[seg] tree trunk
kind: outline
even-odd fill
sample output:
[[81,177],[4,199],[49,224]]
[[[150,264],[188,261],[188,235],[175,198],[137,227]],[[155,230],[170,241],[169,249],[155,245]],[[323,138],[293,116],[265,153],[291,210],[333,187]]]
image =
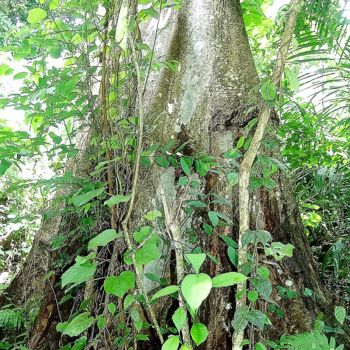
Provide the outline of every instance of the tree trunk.
[[[152,115],[161,115],[161,119],[151,140],[165,143],[172,138],[178,146],[188,141],[188,145],[183,152],[188,155],[201,153],[213,155],[223,163],[222,154],[226,151],[233,148],[248,122],[258,114],[258,107],[261,103],[259,92],[259,82],[244,26],[239,0],[221,0],[186,1],[183,8],[173,23],[171,39],[167,48],[167,59],[180,61],[179,68],[175,73],[164,71],[156,84],[157,89],[153,90],[154,101],[150,108]],[[317,312],[326,308],[327,303],[304,231],[297,205],[284,173],[276,176],[277,189],[268,191],[263,189],[252,192],[251,207],[251,229],[265,229],[271,233],[274,241],[293,244],[295,248],[294,256],[283,261],[279,266],[267,264],[272,273],[274,286],[292,284],[294,290],[301,292],[308,288],[314,291],[318,302],[313,301],[309,298],[288,300],[281,300],[275,293],[274,298],[285,312],[284,319],[270,316],[274,321],[269,334],[274,340],[282,334],[309,330]],[[226,185],[221,175],[207,175],[204,192],[222,195],[232,203],[232,209],[218,205],[211,205],[210,210],[223,212],[234,220],[234,228],[222,228],[209,238],[201,229],[202,220],[197,218],[198,238],[201,248],[220,261],[216,264],[208,260],[205,272],[212,276],[233,270],[227,256],[225,243],[219,238],[219,234],[237,238],[238,234],[238,193]],[[232,328],[231,323],[234,311],[234,289],[213,289],[201,312],[200,321],[207,325],[209,332],[208,340],[200,347],[204,349],[231,349]],[[167,195],[170,203],[175,203],[182,197],[175,191],[175,176],[171,177],[169,173],[154,174],[140,184],[140,188],[148,190],[146,195],[140,196],[139,208],[147,207],[150,198],[154,197],[154,186],[160,181],[163,187],[168,189]]]
[[[146,136],[145,144],[164,143],[173,138],[176,147],[188,142],[182,152],[186,155],[203,154],[215,156],[221,163],[226,163],[221,154],[233,148],[248,122],[258,114],[258,107],[261,103],[258,78],[243,22],[239,0],[185,0],[180,11],[164,10],[161,15],[159,32],[155,47],[155,57],[161,56],[180,62],[176,71],[163,70],[159,73],[152,73],[146,88],[145,99],[148,114],[145,122]],[[303,292],[305,287],[313,290],[325,305],[327,299],[321,286],[300,218],[299,212],[286,178],[282,173],[276,176],[277,188],[269,191],[263,189],[252,192],[251,217],[252,229],[264,229],[270,231],[274,240],[293,244],[295,248],[294,256],[277,265],[267,262],[275,285],[293,285],[293,289]],[[236,239],[238,234],[238,191],[227,185],[221,175],[210,173],[207,177],[203,192],[209,196],[214,193],[226,198],[233,207],[210,203],[210,210],[223,212],[234,221],[233,227],[221,227],[210,236],[202,232],[204,217],[196,216],[192,224],[196,231],[199,246],[219,261],[215,264],[208,259],[203,271],[212,276],[234,269],[226,253],[226,246],[218,235],[225,235]],[[234,312],[235,288],[214,288],[201,309],[199,320],[209,328],[209,338],[200,349],[231,349],[232,328],[231,323]],[[152,166],[151,170],[144,170],[139,179],[135,210],[133,214],[135,223],[150,209],[162,210],[161,189],[164,189],[166,199],[174,211],[183,199],[183,194],[174,186],[179,175],[172,167],[164,171]],[[275,293],[274,298],[286,312],[282,321],[272,316],[273,325],[268,334],[275,339],[282,334],[308,330],[320,304],[310,298],[287,300],[280,300]],[[140,30],[144,39],[151,47],[154,39],[154,21]],[[158,316],[164,315],[170,307],[159,302]],[[36,259],[41,259],[42,254],[49,253],[40,249],[32,252]],[[13,284],[18,286],[24,283],[20,276]],[[35,240],[34,248],[40,240],[40,234]],[[169,267],[165,270],[175,280]]]
[[[69,213],[63,217],[66,205],[66,198],[71,192],[73,187],[66,185],[59,188],[48,208],[54,212],[54,216],[43,220],[40,228],[36,235],[31,249],[22,268],[4,292],[0,296],[0,307],[10,304],[20,307],[28,314],[38,313],[31,333],[29,342],[30,348],[37,349],[40,344],[44,342],[43,349],[57,349],[57,341],[60,335],[52,336],[56,332],[55,328],[61,317],[70,315],[64,312],[65,307],[58,311],[58,302],[64,294],[57,286],[59,279],[59,271],[55,271],[55,263],[59,256],[59,252],[52,251],[52,239],[61,234],[67,234],[76,227],[78,219]],[[69,159],[66,169],[66,174],[71,174],[77,178],[83,178],[88,176],[91,165],[87,158],[87,154],[90,138],[90,133],[85,127],[79,135],[76,147],[79,151],[76,159]],[[73,258],[79,246],[79,240],[74,243],[67,244],[64,251]],[[15,337],[18,332],[7,334],[0,328],[0,337]],[[19,335],[24,330],[19,329]]]

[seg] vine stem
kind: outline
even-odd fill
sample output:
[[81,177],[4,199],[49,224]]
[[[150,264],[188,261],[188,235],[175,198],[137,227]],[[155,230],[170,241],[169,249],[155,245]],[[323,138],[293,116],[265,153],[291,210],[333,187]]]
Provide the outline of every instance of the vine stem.
[[[170,211],[168,206],[166,197],[162,186],[160,186],[160,193],[162,200],[166,225],[172,235],[171,239],[172,239],[174,243],[176,266],[176,271],[177,283],[179,286],[185,276],[185,268],[183,250],[182,235],[180,225],[177,219],[173,215]],[[191,341],[188,320],[187,317],[182,330],[182,338],[186,344],[191,345]],[[179,302],[179,306],[187,315],[187,310],[181,294],[179,291],[179,296],[178,300]]]
[[149,315],[161,344],[165,343],[155,314],[146,291],[143,281],[142,271],[136,260],[131,236],[129,230],[129,223],[134,207],[139,176],[140,168],[140,161],[142,149],[144,129],[144,117],[145,115],[143,101],[143,93],[140,67],[138,61],[134,42],[132,37],[129,34],[129,40],[137,78],[137,103],[138,107],[139,123],[138,146],[137,146],[134,169],[134,174],[132,184],[131,196],[127,212],[125,218],[122,223],[122,227],[124,232],[124,237],[128,248],[131,253],[131,257],[136,277],[136,282],[138,287],[142,292]]
[[[108,143],[108,138],[110,135],[110,122],[109,109],[110,105],[108,95],[109,82],[108,78],[108,74],[111,68],[111,64],[108,64],[108,33],[111,26],[117,26],[121,8],[121,2],[117,0],[112,0],[109,6],[106,7],[105,21],[106,21],[102,40],[103,42],[102,57],[101,98],[102,116],[102,133],[105,140],[106,150],[106,161],[110,161],[113,155]],[[115,192],[115,183],[112,168],[108,167],[107,171],[108,193],[112,197]],[[108,276],[112,275],[117,257],[116,252],[117,242],[114,240],[113,247],[113,252],[108,266],[107,275]],[[110,219],[111,229],[117,229],[117,210],[116,206],[112,206],[110,209],[111,218]],[[108,325],[111,319],[110,315],[108,313],[108,306],[110,299],[110,295],[106,293],[105,295],[103,315],[107,318],[106,325]],[[116,60],[120,60],[118,56]]]
[[[261,142],[265,134],[266,129],[270,119],[271,109],[269,106],[263,105],[262,110],[259,116],[259,120],[250,145],[241,162],[239,170],[239,228],[238,261],[239,271],[241,266],[247,262],[247,258],[248,248],[242,244],[242,237],[246,231],[250,229],[250,213],[249,209],[250,205],[249,184],[252,167],[260,148]],[[292,0],[289,14],[286,23],[280,47],[277,56],[277,61],[272,76],[272,82],[279,87],[282,78],[289,49],[293,36],[298,15],[303,5],[304,0]],[[236,310],[245,306],[247,302],[246,293],[247,283],[240,283],[237,288],[237,293],[242,295],[236,302]],[[245,328],[236,331],[232,338],[232,350],[242,350],[242,343],[244,339]]]

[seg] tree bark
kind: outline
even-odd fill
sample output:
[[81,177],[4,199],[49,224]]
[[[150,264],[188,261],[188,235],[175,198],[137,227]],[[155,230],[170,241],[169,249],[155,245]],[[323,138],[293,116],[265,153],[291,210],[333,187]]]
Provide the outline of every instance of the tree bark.
[[[179,69],[175,73],[164,70],[158,81],[154,78],[153,102],[150,106],[150,112],[161,117],[157,130],[149,139],[166,143],[172,137],[178,145],[189,141],[189,146],[183,151],[189,154],[200,152],[216,156],[223,162],[221,155],[226,151],[233,148],[245,125],[258,114],[258,106],[262,103],[259,93],[259,81],[244,26],[239,1],[222,0],[224,1],[199,1],[184,2],[184,7],[173,22],[171,39],[166,50],[168,59],[180,61]],[[315,291],[317,301],[306,298],[291,300],[281,300],[275,292],[274,297],[286,314],[283,319],[270,315],[274,322],[269,334],[274,340],[282,334],[309,330],[316,313],[327,309],[327,297],[321,285],[312,254],[305,235],[297,205],[285,174],[276,175],[277,189],[269,191],[263,189],[255,191],[251,194],[251,229],[264,229],[270,231],[274,241],[293,244],[295,248],[294,256],[283,261],[279,266],[267,264],[273,277],[273,286],[291,284],[294,290],[302,293],[306,287]],[[202,248],[218,259],[219,264],[207,261],[206,272],[212,276],[233,270],[226,254],[226,246],[218,236],[220,233],[238,239],[238,193],[230,189],[219,175],[208,175],[206,181],[205,192],[221,194],[233,204],[232,210],[215,205],[209,209],[221,211],[232,217],[235,223],[233,229],[225,228],[217,231],[215,235],[207,237],[204,233],[198,238]],[[214,289],[204,304],[200,320],[208,326],[210,336],[201,349],[231,349],[232,328],[230,324],[234,310],[234,289]],[[164,188],[168,188],[168,202],[177,203],[180,196],[173,187],[175,178],[165,175],[153,174],[148,181],[143,181],[140,187],[149,189],[148,194],[139,197],[139,207],[146,207],[154,191],[155,179],[160,179]]]
[[[43,342],[43,349],[57,349],[59,336],[52,337],[56,332],[55,328],[61,317],[67,316],[64,311],[65,307],[59,312],[58,302],[63,295],[63,291],[58,288],[59,274],[55,269],[54,265],[60,254],[52,250],[52,239],[61,234],[67,234],[76,227],[78,220],[74,215],[63,216],[66,205],[66,197],[72,192],[72,187],[66,184],[59,189],[50,203],[49,209],[56,212],[54,216],[42,221],[41,227],[35,236],[32,247],[21,269],[5,291],[0,296],[0,307],[10,303],[21,308],[28,314],[38,313],[29,338],[29,345],[31,349],[38,349]],[[76,147],[79,151],[77,157],[68,161],[66,169],[66,174],[70,173],[77,178],[87,177],[92,164],[87,160],[90,138],[90,131],[84,128],[78,138]],[[69,256],[73,256],[79,247],[79,240],[66,246],[64,250]],[[4,338],[10,336],[10,338],[22,333],[22,329],[7,334],[0,328],[0,337]]]
[[[233,148],[245,125],[258,114],[258,107],[261,103],[258,77],[244,25],[239,0],[185,0],[180,11],[164,10],[161,15],[160,26],[155,48],[155,56],[178,61],[178,68],[174,71],[164,69],[159,73],[151,73],[144,95],[146,115],[145,122],[145,144],[164,143],[173,138],[176,146],[188,142],[182,153],[189,155],[201,153],[213,155],[223,162],[222,153]],[[267,261],[275,286],[292,282],[294,289],[302,292],[305,287],[312,289],[322,301],[308,299],[278,300],[278,294],[273,296],[286,312],[283,320],[270,316],[274,324],[268,334],[275,339],[284,333],[308,330],[316,313],[327,300],[319,279],[301,222],[297,205],[284,175],[280,174],[276,177],[277,185],[275,190],[255,190],[251,196],[251,229],[265,229],[271,232],[274,240],[294,244],[295,255],[276,266]],[[232,218],[234,226],[217,229],[213,235],[207,236],[202,231],[203,217],[196,217],[192,226],[197,230],[198,244],[219,261],[216,265],[208,259],[204,269],[211,277],[221,273],[232,271],[232,266],[226,254],[226,247],[219,234],[238,239],[238,191],[226,185],[222,175],[211,174],[206,177],[204,194],[216,193],[224,197],[232,204],[232,208],[212,203],[210,209],[220,211]],[[177,191],[175,184],[178,176],[173,168],[162,170],[154,166],[149,170],[142,170],[137,186],[137,194],[131,221],[137,224],[148,209],[163,209],[163,190],[167,203],[173,203],[171,210],[177,209],[183,199],[183,193]],[[215,288],[202,306],[200,313],[200,322],[205,323],[209,330],[209,338],[200,348],[211,350],[215,349],[226,350],[231,349],[232,328],[230,324],[234,313],[234,288]],[[140,30],[143,38],[152,47],[155,25],[154,21]],[[49,263],[49,251],[47,247],[43,249],[34,249],[30,259],[41,259],[41,254],[46,254]],[[156,312],[159,318],[170,308],[162,302]],[[13,283],[18,288],[25,283],[19,276]],[[35,240],[34,247],[40,242],[40,234]],[[48,224],[44,224],[44,230],[52,231]],[[171,276],[169,267],[165,270]]]

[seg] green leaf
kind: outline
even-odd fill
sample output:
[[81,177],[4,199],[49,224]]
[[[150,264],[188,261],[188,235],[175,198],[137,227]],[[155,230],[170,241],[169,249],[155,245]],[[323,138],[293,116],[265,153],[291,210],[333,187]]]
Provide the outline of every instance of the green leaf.
[[311,349],[324,350],[329,350],[329,346],[327,337],[323,334],[311,332],[312,333],[302,333],[294,335],[288,336],[282,336],[280,341],[282,346],[288,349],[293,350],[307,350]]
[[234,172],[227,174],[227,177],[229,185],[232,186],[236,185],[238,182],[238,174]]
[[287,68],[285,70],[285,74],[288,81],[292,90],[297,91],[299,90],[300,83],[298,77],[297,73],[294,71]]
[[123,304],[123,308],[124,310],[128,308],[134,301],[135,299],[133,295],[127,295],[124,300]]
[[179,346],[180,343],[179,336],[171,336],[166,340],[162,346],[161,350],[177,350]]
[[[106,321],[105,317],[103,315],[99,315],[98,317],[97,315],[97,326],[100,332],[101,332],[104,327],[105,327]],[[84,349],[84,348],[85,347],[81,348]]]
[[156,161],[157,165],[158,165],[163,168],[168,168],[169,166],[169,162],[166,157],[162,156],[160,156],[156,158]]
[[61,55],[61,48],[58,46],[52,46],[48,48],[49,53],[52,58],[54,59],[58,59]]
[[179,286],[173,285],[171,285],[164,288],[163,288],[154,294],[151,300],[152,301],[154,301],[164,296],[170,295],[175,293],[176,292],[180,289]]
[[143,265],[155,260],[159,259],[161,255],[160,251],[155,242],[149,241],[146,243],[139,249],[135,252],[135,258],[137,263],[141,265]]
[[196,345],[198,346],[204,342],[205,342],[207,338],[209,333],[207,328],[204,324],[200,323],[195,323],[191,328],[191,336]]
[[216,212],[219,217],[220,218],[226,222],[227,223],[231,225],[233,224],[233,222],[230,217],[225,214],[220,212]]
[[26,73],[28,72],[20,72],[16,74],[13,76],[14,81],[15,80],[20,80],[26,78],[28,74]]
[[241,148],[244,144],[245,140],[245,137],[244,136],[240,137],[240,138],[238,142],[236,148],[237,146],[237,149]]
[[270,81],[266,81],[268,82],[264,82],[261,87],[261,93],[264,100],[269,101],[274,100],[276,96],[276,88],[274,84]]
[[214,228],[215,227],[218,225],[219,221],[219,217],[215,211],[209,211],[208,214],[208,216]]
[[83,205],[87,203],[96,197],[97,197],[103,193],[105,189],[102,187],[88,192],[86,192],[84,193],[74,197],[72,197],[72,202],[74,206],[78,207]]
[[59,0],[51,0],[49,4],[49,9],[52,10],[52,11],[57,9],[59,5]]
[[123,195],[119,194],[114,196],[113,196],[104,202],[104,204],[110,207],[112,207],[118,203],[127,202],[131,199],[131,195]]
[[227,272],[229,273],[224,273],[217,276],[212,279],[212,286],[215,288],[222,287],[226,287],[230,286],[243,282],[247,280],[247,276],[244,275],[240,273],[234,272]]
[[186,159],[183,157],[181,157],[180,162],[182,169],[184,172],[186,176],[190,176],[191,173],[189,165],[187,163]]
[[262,330],[263,329],[265,325],[271,325],[271,323],[267,316],[265,314],[258,310],[250,310],[245,316],[248,321],[249,322],[255,326]]
[[210,292],[212,287],[212,282],[210,277],[205,274],[201,273],[197,275],[193,274],[186,275],[181,284],[181,291],[185,299],[189,306],[192,310],[196,311],[204,300],[206,299]]
[[150,211],[144,215],[144,218],[149,221],[153,221],[160,217],[162,217],[162,213],[161,212],[157,210],[152,210],[154,211]]
[[271,178],[263,178],[262,181],[263,186],[267,188],[268,189],[272,189],[276,188],[277,185],[275,181]]
[[227,159],[235,159],[240,157],[241,155],[241,153],[235,148],[233,149],[232,149],[224,153],[223,157]]
[[238,245],[236,241],[235,241],[230,237],[223,235],[219,235],[219,236],[227,245],[227,246],[235,248],[238,248]]
[[42,22],[47,16],[47,15],[46,11],[40,8],[32,8],[34,9],[30,9],[28,13],[28,17],[27,19],[30,24],[38,24]]
[[209,162],[205,162],[200,160],[196,160],[195,163],[195,167],[196,171],[200,176],[205,177],[208,172],[210,168],[210,164]]
[[177,328],[178,332],[180,332],[184,325],[187,317],[185,310],[183,308],[179,307],[174,313],[172,317],[172,319],[176,328]]
[[157,18],[158,16],[158,12],[152,7],[149,8],[140,10],[138,14],[138,16],[142,19]]
[[180,177],[178,181],[178,184],[181,186],[186,186],[188,183],[188,179],[185,177]]
[[304,296],[308,297],[312,297],[313,293],[313,291],[311,289],[307,288],[305,288],[303,294]]
[[139,231],[135,231],[133,234],[133,237],[135,241],[141,244],[144,241],[148,238],[149,238],[153,231],[152,227],[148,226],[142,226]]
[[90,240],[88,244],[88,250],[101,246],[105,246],[112,241],[118,237],[118,235],[115,229],[107,229],[102,232],[95,237]]
[[49,135],[55,144],[60,144],[62,142],[62,138],[54,133],[55,132],[49,132]]
[[203,228],[204,232],[208,235],[211,235],[213,232],[213,227],[205,223],[203,224]]
[[269,256],[270,255],[274,257],[276,261],[280,261],[281,260],[285,257],[292,257],[293,255],[294,246],[290,244],[284,244],[280,242],[273,242],[270,247],[265,247],[265,255]]
[[0,176],[4,175],[7,170],[8,170],[11,165],[11,162],[8,161],[4,159],[2,161],[1,159],[0,166]]
[[190,201],[186,202],[187,205],[193,207],[202,208],[207,207],[207,204],[201,201],[197,200],[192,200],[194,201]]
[[246,245],[252,244],[256,245],[260,243],[265,246],[270,242],[272,238],[270,233],[268,231],[262,230],[247,230],[243,235],[241,240],[243,246],[248,246]]
[[248,294],[248,300],[253,303],[255,303],[258,299],[258,295],[259,295],[257,291],[253,290],[255,291],[249,291]]
[[255,349],[256,350],[267,350],[266,346],[264,344],[260,342],[258,342],[257,344],[256,342]]
[[335,317],[338,322],[343,325],[346,317],[346,311],[344,307],[340,306],[336,306],[334,312]]
[[90,252],[88,255],[84,256],[77,256],[75,260],[77,264],[83,264],[87,262],[89,262],[94,259],[95,259],[96,255],[96,253],[94,252]]
[[119,297],[123,297],[123,296],[129,289],[133,289],[135,286],[135,276],[134,272],[130,271],[124,271],[118,276],[110,276],[105,279],[104,284],[104,289],[107,294],[111,294],[116,296]]
[[6,64],[1,64],[0,67],[0,76],[5,75],[11,75],[14,71],[15,70]]
[[[72,283],[72,287],[78,285],[87,281],[91,278],[92,278],[96,270],[96,265],[90,261],[86,261],[82,260],[82,262],[77,262],[72,266],[64,272],[61,278],[62,284],[62,288]],[[78,260],[79,261],[78,256],[77,258]]]
[[116,310],[116,305],[113,303],[109,303],[107,307],[109,312],[113,315],[115,314]]
[[247,313],[248,315],[249,309],[247,305],[240,307],[235,311],[234,317],[231,323],[234,330],[236,334],[242,330],[247,326],[248,322],[246,318]]
[[198,274],[200,269],[206,258],[206,254],[204,253],[201,253],[197,254],[185,254],[185,256],[187,259],[191,264],[196,273],[197,274]]
[[75,337],[79,335],[88,329],[93,323],[95,319],[87,312],[80,314],[70,321],[70,322],[66,323],[61,331],[62,333],[67,335],[71,337]]
[[238,264],[238,254],[237,249],[232,247],[233,246],[229,246],[227,250],[228,256],[231,262],[234,266],[237,266]]
[[250,283],[254,286],[259,293],[261,295],[267,299],[269,299],[270,296],[272,292],[272,286],[270,281],[266,279],[258,277],[254,277],[250,279]]
[[263,266],[262,266],[257,269],[257,274],[261,277],[265,279],[268,279],[270,275],[270,271],[267,267]]

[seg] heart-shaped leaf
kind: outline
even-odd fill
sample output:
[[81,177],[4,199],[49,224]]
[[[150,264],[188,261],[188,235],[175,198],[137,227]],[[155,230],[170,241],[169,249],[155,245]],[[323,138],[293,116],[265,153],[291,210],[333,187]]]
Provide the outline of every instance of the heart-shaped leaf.
[[203,273],[197,274],[199,275],[191,274],[187,275],[183,280],[181,284],[181,291],[185,299],[189,306],[192,310],[196,311],[204,300],[206,299],[210,292],[212,287],[212,282],[210,277]]
[[191,331],[191,336],[193,340],[197,346],[201,344],[207,339],[208,335],[208,330],[206,326],[204,324],[200,323],[196,323],[192,326]]
[[185,256],[191,264],[197,274],[198,274],[201,267],[206,258],[206,254],[204,253],[201,253],[197,254],[185,254]]
[[135,276],[134,272],[130,271],[124,271],[118,276],[110,276],[105,279],[104,284],[105,293],[112,294],[118,297],[122,297],[128,290],[134,288],[135,284]]

